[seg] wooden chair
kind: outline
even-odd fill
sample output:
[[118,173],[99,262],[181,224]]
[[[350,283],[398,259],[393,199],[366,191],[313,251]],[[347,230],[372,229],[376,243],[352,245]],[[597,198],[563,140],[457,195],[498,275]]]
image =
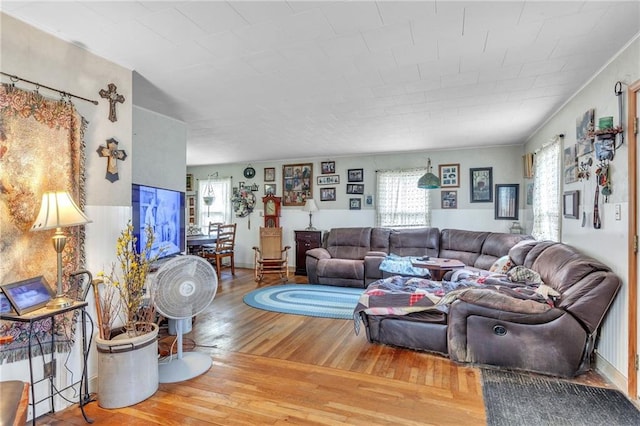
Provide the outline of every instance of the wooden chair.
[[[234,256],[236,229],[236,223],[233,224],[218,224],[216,231],[216,242],[217,243],[203,246],[201,256],[205,258],[214,265],[219,281],[221,278],[221,271],[222,267],[230,267],[233,275],[235,276],[235,267]],[[225,258],[229,258],[230,260],[228,265],[224,265],[221,261]]]
[[[29,402],[30,384],[17,380],[8,380],[6,381],[0,381],[0,425],[19,426],[25,425],[27,421]],[[5,344],[10,344],[13,340],[13,336],[2,336],[0,339],[0,345]]]
[[288,252],[290,246],[282,247],[282,228],[268,228],[260,227],[260,247],[253,247],[255,258],[255,281],[261,282],[265,274],[279,274],[281,278],[287,281],[289,276],[288,265]]

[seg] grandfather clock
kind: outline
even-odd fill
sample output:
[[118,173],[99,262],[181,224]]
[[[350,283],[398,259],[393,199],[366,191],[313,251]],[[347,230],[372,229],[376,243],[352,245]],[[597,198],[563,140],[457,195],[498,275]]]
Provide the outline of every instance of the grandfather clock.
[[264,226],[268,228],[279,227],[279,221],[281,205],[281,197],[277,197],[272,194],[268,194],[268,195],[262,198],[264,205]]

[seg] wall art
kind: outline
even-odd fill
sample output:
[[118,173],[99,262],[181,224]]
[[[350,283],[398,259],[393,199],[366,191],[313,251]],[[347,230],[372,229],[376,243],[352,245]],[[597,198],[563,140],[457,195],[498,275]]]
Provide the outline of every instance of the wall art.
[[317,177],[317,184],[320,185],[332,185],[339,184],[340,180],[340,179],[339,175],[329,175],[325,176],[323,175]]
[[493,196],[492,167],[486,167],[482,168],[470,168],[470,203],[493,202]]
[[335,161],[323,161],[325,162],[321,162],[321,173],[324,174],[334,174],[336,169],[335,168]]
[[320,191],[320,201],[335,201],[336,199],[336,188],[334,187],[330,187],[326,188],[321,188]]
[[452,188],[460,186],[459,178],[459,174],[460,164],[443,164],[439,166],[439,174],[441,186],[443,188],[451,187]]
[[348,169],[348,182],[363,182],[363,169]]
[[457,209],[457,191],[449,190],[441,191],[441,209]]
[[313,163],[304,163],[300,164],[295,164],[283,165],[283,206],[304,206],[307,198],[312,198],[312,189],[313,167]]
[[519,184],[496,184],[495,187],[496,198],[495,205],[495,219],[498,220],[502,219],[509,220],[518,220],[519,206]]

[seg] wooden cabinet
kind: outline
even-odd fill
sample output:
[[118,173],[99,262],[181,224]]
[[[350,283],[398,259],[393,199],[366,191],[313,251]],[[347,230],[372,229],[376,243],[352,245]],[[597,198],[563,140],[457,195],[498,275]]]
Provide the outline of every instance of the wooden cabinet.
[[320,247],[322,242],[321,231],[313,231],[303,230],[299,231],[295,231],[296,253],[296,264],[295,275],[307,275],[306,268],[306,251],[311,249]]

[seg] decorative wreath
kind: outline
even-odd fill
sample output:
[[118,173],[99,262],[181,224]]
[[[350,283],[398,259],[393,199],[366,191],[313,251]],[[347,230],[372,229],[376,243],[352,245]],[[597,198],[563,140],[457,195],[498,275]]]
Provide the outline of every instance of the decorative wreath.
[[256,198],[253,192],[245,189],[243,189],[233,196],[231,200],[233,204],[234,211],[237,217],[245,217],[252,213],[254,209],[256,202]]

